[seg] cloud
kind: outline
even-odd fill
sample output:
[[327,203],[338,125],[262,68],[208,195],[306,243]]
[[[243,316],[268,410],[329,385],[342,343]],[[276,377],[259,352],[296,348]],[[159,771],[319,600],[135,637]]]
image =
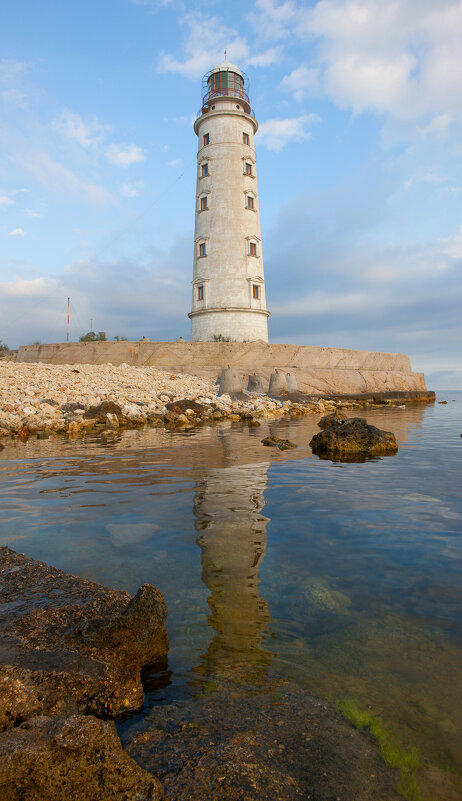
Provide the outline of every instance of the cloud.
[[281,82],[281,88],[286,91],[294,95],[295,99],[302,100],[307,93],[311,94],[319,90],[320,84],[320,70],[317,68],[309,68],[305,66],[300,66],[292,71],[289,75],[284,76]]
[[0,95],[6,107],[13,109],[24,109],[27,107],[26,100],[26,95],[18,89],[14,88],[10,88],[1,92]]
[[28,70],[28,63],[10,59],[0,59],[0,82],[6,84],[10,84],[21,78]]
[[168,166],[174,168],[178,167],[181,163],[181,159],[175,159],[168,162]]
[[223,24],[218,17],[207,16],[199,13],[192,13],[184,15],[180,21],[187,30],[187,35],[183,50],[186,54],[186,58],[182,60],[177,59],[169,54],[162,54],[158,66],[158,72],[172,72],[194,80],[209,71],[212,65],[222,62],[226,48],[230,62],[255,67],[266,67],[278,61],[281,54],[277,48],[273,48],[260,52],[255,52],[248,44],[245,38],[239,36],[236,30]]
[[443,253],[453,259],[457,260],[462,259],[462,226],[459,233],[452,237],[443,239],[442,241],[443,249]]
[[60,277],[52,278],[43,276],[28,280],[17,280],[0,283],[0,315],[3,337],[11,346],[39,340],[43,342],[65,342],[66,326],[67,297],[71,298],[71,338],[75,340],[88,329],[88,320],[93,317],[96,330],[106,330],[108,337],[124,335],[137,340],[144,335],[152,340],[175,339],[181,335],[187,337],[189,330],[188,313],[190,301],[190,251],[193,231],[175,239],[168,250],[153,248],[133,258],[105,261],[93,257],[77,261],[68,266]]
[[4,194],[0,194],[0,207],[4,207],[15,204],[14,203],[14,201],[6,195]]
[[122,185],[121,190],[121,194],[125,196],[130,198],[134,198],[140,195],[140,192],[143,185],[143,181],[137,181],[136,183],[132,184],[127,183]]
[[21,228],[16,228],[11,231],[10,231],[8,235],[10,236],[19,237],[17,236],[21,237],[26,235],[24,230]]
[[110,130],[110,126],[100,123],[95,116],[86,123],[79,114],[65,110],[52,122],[52,128],[60,134],[64,138],[75,141],[81,146],[85,148],[94,147],[102,142],[107,131]]
[[256,33],[257,37],[267,40],[277,41],[283,39],[289,35],[291,27],[296,21],[298,13],[297,4],[289,0],[278,4],[273,0],[256,0],[255,5],[255,11],[248,14],[247,18],[254,28]]
[[106,151],[106,159],[115,165],[124,167],[139,162],[146,160],[146,151],[136,145],[120,144],[111,144]]
[[270,150],[275,151],[280,151],[288,144],[293,141],[299,142],[311,138],[311,133],[306,130],[308,125],[319,121],[319,117],[314,114],[310,114],[297,117],[289,118],[275,118],[262,122],[259,127],[257,143],[262,144]]
[[53,159],[48,153],[42,151],[22,150],[10,159],[49,191],[63,197],[68,200],[78,198],[91,205],[105,205],[113,201],[110,194],[102,187],[96,184],[88,183],[77,175],[70,169]]
[[314,65],[322,70],[322,84],[326,93],[342,107],[351,107],[356,112],[371,110],[405,119],[415,119],[423,115],[437,115],[462,111],[462,98],[460,90],[462,78],[462,55],[459,33],[462,28],[462,3],[458,0],[440,0],[437,4],[429,0],[395,0],[385,3],[380,0],[320,0],[311,7],[299,7],[299,17],[294,33],[315,43]]

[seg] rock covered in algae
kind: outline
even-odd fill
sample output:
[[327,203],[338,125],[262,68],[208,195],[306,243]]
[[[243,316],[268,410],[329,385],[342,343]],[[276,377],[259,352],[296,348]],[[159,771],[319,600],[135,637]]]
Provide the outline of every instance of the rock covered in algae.
[[0,733],[0,797],[5,801],[97,801],[156,801],[162,797],[162,786],[156,778],[142,769],[123,751],[114,723],[97,719],[91,716],[74,716],[68,717],[36,717],[18,727]]
[[398,448],[395,436],[392,432],[384,431],[368,423],[365,418],[352,418],[342,419],[338,413],[321,418],[319,425],[323,430],[314,436],[309,443],[314,453],[340,456],[369,455],[391,455],[397,452]]
[[273,436],[269,436],[262,439],[262,444],[266,446],[275,447],[281,450],[285,450],[298,447],[297,445],[286,439],[281,439],[277,437]]

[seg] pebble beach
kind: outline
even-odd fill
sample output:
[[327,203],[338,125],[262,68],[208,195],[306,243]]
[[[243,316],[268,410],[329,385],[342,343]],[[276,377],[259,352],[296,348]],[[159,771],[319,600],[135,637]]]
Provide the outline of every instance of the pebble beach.
[[[295,403],[290,400],[279,400],[256,394],[246,394],[242,400],[232,400],[229,395],[218,396],[218,385],[209,379],[183,374],[171,374],[152,367],[138,367],[127,365],[55,365],[39,363],[19,363],[2,359],[0,363],[0,437],[54,432],[73,435],[103,426],[111,430],[120,426],[168,425],[189,427],[219,419],[242,420],[254,420],[290,414],[319,413],[336,408],[338,403],[320,400],[315,403]],[[191,400],[190,409],[184,401]],[[181,407],[175,406],[181,400]]]

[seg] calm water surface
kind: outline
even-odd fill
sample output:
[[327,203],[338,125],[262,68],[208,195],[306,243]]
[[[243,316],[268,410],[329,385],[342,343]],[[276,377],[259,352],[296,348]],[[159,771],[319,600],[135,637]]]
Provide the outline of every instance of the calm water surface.
[[[178,433],[153,429],[69,441],[56,438],[10,443],[0,455],[0,542],[60,568],[133,593],[144,581],[160,587],[169,608],[168,628],[171,644],[168,668],[146,698],[146,710],[155,703],[195,694],[203,681],[222,675],[244,676],[256,668],[289,677],[299,686],[336,702],[348,695],[387,721],[404,745],[418,745],[424,758],[453,774],[462,775],[462,639],[461,635],[462,477],[462,393],[452,392],[437,395],[449,403],[367,411],[367,420],[396,434],[400,446],[397,456],[349,464],[322,461],[312,455],[307,443],[318,428],[316,416],[268,424],[253,430],[236,423]],[[282,453],[262,446],[260,440],[269,433],[288,438],[300,445],[297,450]],[[142,726],[144,711],[124,724]]]

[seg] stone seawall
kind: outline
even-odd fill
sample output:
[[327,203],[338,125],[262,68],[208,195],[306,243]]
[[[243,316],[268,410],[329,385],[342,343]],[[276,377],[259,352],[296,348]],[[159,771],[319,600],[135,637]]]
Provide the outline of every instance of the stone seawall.
[[182,342],[95,342],[91,343],[69,343],[21,346],[18,351],[17,362],[40,362],[52,364],[111,364],[116,366],[124,363],[136,366],[153,366],[163,370],[213,378],[228,364],[237,368],[245,379],[249,373],[255,372],[265,379],[276,369],[296,376],[300,391],[310,394],[326,394],[425,393],[426,389],[424,374],[412,372],[409,356],[402,354],[386,353],[335,348],[258,343]]

